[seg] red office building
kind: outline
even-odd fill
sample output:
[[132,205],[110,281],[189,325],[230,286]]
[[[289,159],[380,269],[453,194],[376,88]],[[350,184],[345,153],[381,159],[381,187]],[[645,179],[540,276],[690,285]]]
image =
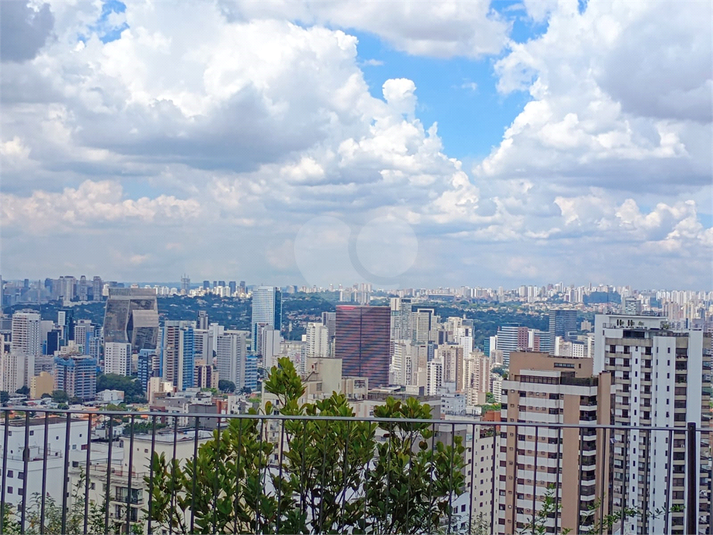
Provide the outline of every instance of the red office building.
[[336,315],[336,336],[335,357],[342,359],[342,376],[368,377],[370,386],[389,385],[390,347],[390,324],[391,314],[390,307],[382,307],[338,305]]

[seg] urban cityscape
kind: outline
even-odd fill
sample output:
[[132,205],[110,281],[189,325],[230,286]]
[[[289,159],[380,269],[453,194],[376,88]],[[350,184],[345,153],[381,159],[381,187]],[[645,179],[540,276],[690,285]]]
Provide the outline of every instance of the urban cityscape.
[[[112,466],[111,520],[123,518],[127,492],[133,492],[127,526],[145,528],[148,489],[139,474],[149,465],[145,447],[143,461],[127,459],[128,435],[135,444],[170,443],[178,430],[189,445],[209,442],[221,416],[247,414],[251,408],[262,412],[278,398],[264,387],[272,369],[287,358],[303,381],[302,403],[314,403],[343,393],[353,416],[372,419],[386,399],[416,399],[430,407],[430,416],[463,435],[465,452],[477,452],[461,469],[473,481],[456,499],[448,529],[460,533],[473,532],[476,517],[483,532],[514,533],[532,526],[533,503],[552,495],[553,481],[561,501],[557,513],[542,519],[548,533],[569,528],[585,531],[618,509],[666,511],[665,515],[628,514],[609,532],[686,534],[685,513],[689,503],[685,449],[687,426],[708,430],[713,409],[711,376],[713,292],[646,290],[608,286],[565,287],[562,283],[514,288],[455,288],[384,290],[365,283],[325,288],[254,286],[242,281],[204,281],[195,284],[184,274],[178,286],[125,283],[81,276],[3,281],[2,354],[0,387],[3,405],[19,416],[11,420],[3,503],[17,507],[42,490],[56,499],[64,464],[49,465],[42,452],[41,435],[52,426],[59,444],[68,441],[69,487],[85,476],[89,485],[106,484],[106,466]],[[709,529],[712,467],[709,435],[696,435],[697,479],[695,499],[697,530]],[[240,330],[212,321],[210,297],[222,304],[241,303],[250,311]],[[47,422],[37,410],[71,410],[74,417],[98,416],[68,434],[63,420]],[[486,333],[474,312],[488,310],[500,319],[519,309],[530,325],[503,322]],[[114,453],[108,452],[107,423],[100,416],[106,411],[125,411],[142,420],[116,421]],[[607,438],[575,428],[547,428],[553,424],[586,425],[591,422],[610,426]],[[169,318],[164,307],[172,298],[204,305],[194,314],[188,305],[178,306],[180,318]],[[536,435],[504,432],[507,421],[538,424]],[[99,322],[82,316],[78,311],[89,304],[102,311]],[[537,464],[553,478],[521,478]],[[193,449],[187,447],[170,452],[180,461],[190,460]],[[149,428],[149,415],[164,414],[158,430]],[[526,491],[513,493],[511,481],[521,479]],[[138,473],[131,483],[123,475],[128,465]],[[28,439],[31,455],[14,455]],[[280,443],[278,435],[268,429],[264,439]],[[646,434],[641,426],[672,432]],[[285,320],[287,306],[296,313]],[[500,428],[482,428],[485,421]],[[91,439],[91,459],[85,452]],[[46,478],[23,475],[46,473]]]
[[713,1],[667,0],[260,0],[0,0],[0,535],[328,535],[713,535]]

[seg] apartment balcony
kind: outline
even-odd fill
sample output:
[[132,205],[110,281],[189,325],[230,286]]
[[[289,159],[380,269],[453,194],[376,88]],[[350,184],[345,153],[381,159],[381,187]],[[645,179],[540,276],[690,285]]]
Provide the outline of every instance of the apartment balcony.
[[[613,514],[631,500],[632,486],[642,511],[662,509],[695,534],[708,529],[710,501],[710,450],[706,449],[701,460],[687,456],[688,448],[710,435],[711,429],[635,427],[617,425],[498,422],[271,415],[225,415],[32,410],[33,414],[0,408],[2,447],[0,534],[29,532],[60,533],[365,533],[472,533],[476,515],[486,510],[487,533],[509,533],[507,526],[528,525],[537,519],[548,496],[556,505],[545,513],[547,525],[558,534],[564,528],[578,530],[595,519],[594,503]],[[649,465],[648,447],[665,448],[666,440],[672,449],[665,471],[657,470],[655,487],[650,472],[642,467],[634,479],[630,470]],[[577,496],[582,526],[562,526],[562,496]],[[124,418],[125,435],[113,440],[91,439],[93,427],[111,428]],[[58,457],[42,444],[49,439],[66,446]],[[49,416],[62,422],[49,436],[42,429]],[[691,477],[698,492],[691,498],[681,492]],[[23,455],[25,448],[42,454]]]

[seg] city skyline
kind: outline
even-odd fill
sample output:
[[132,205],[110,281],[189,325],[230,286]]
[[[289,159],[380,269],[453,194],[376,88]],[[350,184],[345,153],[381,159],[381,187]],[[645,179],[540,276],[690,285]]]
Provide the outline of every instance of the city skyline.
[[621,3],[563,1],[555,3],[470,1],[412,6],[406,2],[372,3],[356,8],[354,3],[205,2],[199,9],[189,4],[50,0],[46,2],[2,2],[2,60],[0,217],[3,277],[37,277],[50,272],[94,271],[111,280],[171,280],[181,273],[207,273],[270,284],[326,285],[338,280],[406,287],[460,286],[476,277],[486,286],[541,283],[544,278],[654,287],[710,288],[713,239],[711,127],[711,3],[706,1]]

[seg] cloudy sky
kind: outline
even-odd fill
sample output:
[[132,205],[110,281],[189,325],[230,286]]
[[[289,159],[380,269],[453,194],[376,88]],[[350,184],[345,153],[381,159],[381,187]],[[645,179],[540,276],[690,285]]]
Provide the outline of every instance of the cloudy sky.
[[196,282],[204,278],[278,284],[349,284],[362,280],[387,285],[414,286],[543,284],[549,282],[630,284],[636,287],[712,289],[713,232],[711,3],[707,0],[669,1],[531,0],[490,3],[486,0],[400,2],[392,0],[239,0],[189,1],[12,0],[1,2],[0,76],[2,273],[4,278],[86,275],[122,280],[176,281],[184,271]]

